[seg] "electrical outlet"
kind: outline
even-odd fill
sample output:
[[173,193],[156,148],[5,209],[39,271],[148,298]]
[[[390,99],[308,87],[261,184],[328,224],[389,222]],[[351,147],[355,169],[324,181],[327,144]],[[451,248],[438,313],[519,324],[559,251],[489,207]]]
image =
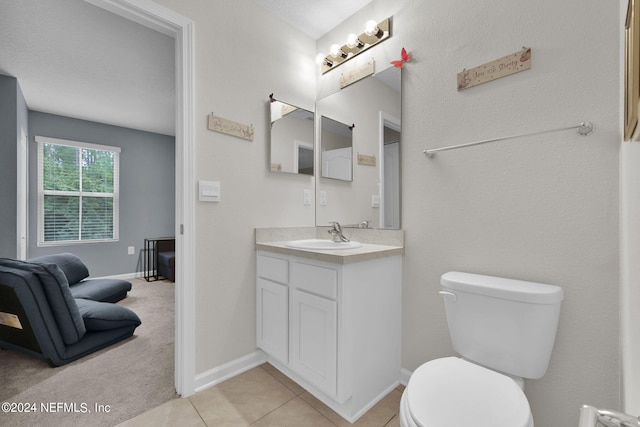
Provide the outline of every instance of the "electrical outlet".
[[135,247],[133,246],[129,246],[128,249],[128,254],[131,255],[135,254]]
[[324,191],[320,191],[320,198],[319,202],[320,206],[326,206],[327,202],[327,196],[326,191],[322,190]]

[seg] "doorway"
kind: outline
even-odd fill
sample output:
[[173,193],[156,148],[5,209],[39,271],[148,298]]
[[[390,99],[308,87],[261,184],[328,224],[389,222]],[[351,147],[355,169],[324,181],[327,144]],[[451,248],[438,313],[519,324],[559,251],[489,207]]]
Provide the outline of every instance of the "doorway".
[[176,73],[176,208],[175,216],[176,222],[176,263],[175,312],[175,385],[177,393],[185,397],[195,393],[195,291],[194,287],[195,265],[195,192],[191,190],[194,182],[194,119],[193,105],[194,91],[193,22],[153,2],[140,2],[136,0],[84,0],[89,3],[172,37],[175,39]]

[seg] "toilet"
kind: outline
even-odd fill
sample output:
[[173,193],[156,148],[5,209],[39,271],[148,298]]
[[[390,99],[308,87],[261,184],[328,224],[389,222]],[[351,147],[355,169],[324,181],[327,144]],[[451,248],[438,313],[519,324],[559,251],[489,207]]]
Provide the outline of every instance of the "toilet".
[[540,379],[547,370],[556,335],[563,293],[562,288],[551,285],[459,272],[448,272],[442,276],[441,281],[448,326],[453,348],[461,357],[445,357],[424,363],[413,372],[401,398],[400,423],[402,427],[460,427],[464,426],[489,427],[533,427],[534,423],[528,401],[523,391],[524,379]]

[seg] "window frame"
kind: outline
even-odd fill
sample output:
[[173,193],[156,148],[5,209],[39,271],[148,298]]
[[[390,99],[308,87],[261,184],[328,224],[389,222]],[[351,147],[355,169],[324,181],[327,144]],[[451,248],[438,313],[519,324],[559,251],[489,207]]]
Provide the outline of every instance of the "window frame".
[[[37,143],[37,188],[38,198],[37,202],[38,218],[38,237],[37,246],[41,247],[62,246],[80,244],[115,242],[119,242],[119,203],[120,199],[119,184],[119,168],[121,147],[117,147],[41,136],[36,136],[35,140]],[[44,190],[44,144],[49,144],[73,147],[79,149],[83,149],[107,151],[114,153],[113,178],[113,193],[73,191]],[[45,207],[44,203],[45,195],[74,196],[79,196],[81,201],[83,197],[100,197],[111,198],[113,201],[113,237],[105,239],[89,239],[83,240],[80,234],[80,240],[67,240],[45,241],[44,211]],[[80,223],[79,221],[80,233],[82,228],[82,205],[80,202],[79,211]],[[95,196],[90,196],[86,194],[95,194]]]

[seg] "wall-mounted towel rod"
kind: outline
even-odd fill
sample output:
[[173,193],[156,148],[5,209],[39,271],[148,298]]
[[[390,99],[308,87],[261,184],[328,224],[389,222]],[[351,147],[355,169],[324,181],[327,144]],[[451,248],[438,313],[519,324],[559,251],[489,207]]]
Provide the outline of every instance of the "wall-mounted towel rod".
[[516,138],[543,134],[574,129],[581,135],[585,136],[594,131],[594,125],[590,122],[581,122],[579,125],[549,130],[503,137],[474,142],[451,146],[426,150],[422,151],[428,158],[433,158],[437,152],[461,148],[499,141]]

